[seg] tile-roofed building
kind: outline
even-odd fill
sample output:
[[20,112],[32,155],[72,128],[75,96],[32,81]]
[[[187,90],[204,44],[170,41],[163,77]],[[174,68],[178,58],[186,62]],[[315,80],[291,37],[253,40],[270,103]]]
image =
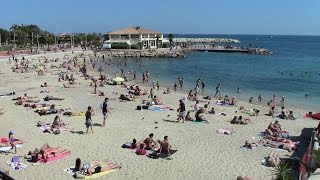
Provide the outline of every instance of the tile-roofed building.
[[147,29],[139,27],[129,27],[121,29],[120,29],[106,33],[108,38],[106,42],[110,44],[115,43],[126,43],[131,46],[132,45],[139,44],[137,43],[141,42],[144,48],[156,48],[156,47],[161,45],[163,40],[163,35],[162,33]]

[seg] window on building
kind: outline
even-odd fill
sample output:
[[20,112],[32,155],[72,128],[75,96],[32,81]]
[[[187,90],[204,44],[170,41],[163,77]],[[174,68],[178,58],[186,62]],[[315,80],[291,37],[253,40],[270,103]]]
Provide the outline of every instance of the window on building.
[[111,35],[111,39],[119,39],[119,35]]
[[154,40],[150,40],[152,41],[148,41],[150,42],[150,46],[155,46],[155,41]]
[[129,35],[121,35],[121,39],[124,40],[125,40],[129,39]]
[[131,39],[139,39],[140,37],[140,35],[131,35]]
[[142,35],[142,38],[148,38],[148,35]]

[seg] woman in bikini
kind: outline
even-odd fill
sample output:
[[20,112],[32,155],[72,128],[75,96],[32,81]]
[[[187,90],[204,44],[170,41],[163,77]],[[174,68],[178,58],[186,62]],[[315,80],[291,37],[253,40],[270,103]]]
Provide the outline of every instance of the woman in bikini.
[[[77,171],[81,173],[84,173],[85,175],[89,175],[89,176],[95,173],[98,173],[108,171],[114,169],[120,168],[122,167],[118,164],[114,163],[107,163],[103,162],[93,161],[89,163],[84,163],[83,165],[80,158],[77,158],[76,160],[75,167],[75,171]],[[107,165],[107,167],[102,167],[103,165]]]

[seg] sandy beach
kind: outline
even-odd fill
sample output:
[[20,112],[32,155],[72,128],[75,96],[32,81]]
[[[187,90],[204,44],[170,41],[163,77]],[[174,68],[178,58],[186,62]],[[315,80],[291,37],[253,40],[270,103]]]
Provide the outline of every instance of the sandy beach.
[[[16,73],[11,70],[15,63],[9,64],[7,58],[0,58],[0,93],[16,92],[16,96],[0,97],[0,108],[4,108],[5,113],[0,116],[0,137],[7,137],[10,130],[15,130],[14,137],[23,139],[26,143],[19,148],[17,154],[22,156],[27,154],[30,150],[41,147],[45,142],[52,146],[70,150],[72,155],[51,163],[34,165],[20,157],[22,162],[28,166],[24,170],[17,171],[12,169],[6,162],[11,160],[13,153],[5,154],[0,154],[0,169],[9,170],[10,176],[16,179],[74,179],[71,175],[62,170],[74,165],[77,157],[86,162],[97,160],[120,163],[122,168],[100,178],[103,179],[221,179],[232,180],[239,176],[249,176],[256,180],[271,179],[270,172],[271,168],[261,166],[261,160],[266,157],[272,150],[267,147],[259,147],[253,150],[241,150],[240,148],[246,140],[252,142],[262,138],[256,134],[265,130],[270,123],[277,119],[263,115],[268,112],[268,108],[265,104],[260,106],[256,101],[252,104],[245,102],[237,102],[237,106],[222,106],[216,104],[216,99],[210,101],[211,107],[215,108],[217,112],[224,112],[226,116],[220,115],[204,114],[209,123],[176,122],[179,99],[188,95],[183,91],[179,90],[173,94],[163,94],[166,88],[162,87],[154,93],[166,105],[170,106],[173,110],[152,111],[148,110],[136,110],[137,105],[141,105],[142,100],[149,100],[148,96],[141,96],[133,101],[121,102],[118,98],[120,94],[127,94],[127,90],[120,86],[113,86],[107,85],[97,89],[104,92],[105,96],[92,95],[93,87],[89,86],[90,81],[84,79],[78,68],[67,74],[73,74],[79,85],[75,85],[76,88],[63,88],[63,82],[58,82],[58,75],[60,71],[67,72],[67,69],[50,68],[50,64],[58,65],[68,58],[79,56],[80,52],[69,52],[69,56],[64,56],[68,53],[58,54],[49,54],[45,55],[48,59],[59,58],[59,62],[49,62],[47,71],[44,76],[37,76],[33,70],[27,73]],[[23,96],[24,92],[31,96],[37,96],[41,103],[46,95],[65,98],[63,101],[49,101],[55,104],[57,108],[75,112],[86,111],[88,106],[92,106],[95,114],[92,118],[94,125],[94,133],[86,135],[82,134],[86,129],[84,123],[86,117],[70,117],[59,115],[73,132],[62,132],[56,135],[41,132],[36,125],[38,121],[47,122],[52,122],[56,114],[41,116],[33,112],[34,110],[15,105],[11,98]],[[162,139],[167,135],[173,149],[178,151],[170,156],[170,159],[152,159],[145,156],[139,156],[127,149],[121,148],[121,145],[134,139],[140,140],[147,137],[150,133],[154,133],[156,139]],[[303,107],[293,109],[287,104],[286,110],[292,110],[297,118],[296,120],[279,120],[283,129],[290,132],[292,136],[300,136],[302,128],[309,128],[318,126],[318,121],[303,118],[303,115],[309,110]],[[109,98],[109,104],[112,114],[108,116],[105,128],[100,126],[103,117],[100,106],[105,97]],[[241,115],[251,119],[252,123],[245,125],[229,124],[233,117]],[[93,53],[86,50],[85,54],[89,74],[99,78],[99,71],[93,71],[89,60]],[[239,111],[239,106],[243,106],[247,109],[259,109],[261,113],[257,116],[250,116]],[[236,132],[230,135],[220,134],[215,131],[221,128],[231,128]],[[193,110],[194,101],[184,100],[187,110]],[[32,64],[38,63],[38,56],[27,56]],[[275,150],[278,155],[282,157],[293,154],[288,152]],[[39,86],[47,81],[51,87],[43,88]],[[139,84],[145,90],[149,92],[150,88]],[[49,90],[51,93],[39,93],[43,90]],[[79,63],[83,63],[83,58],[79,58]],[[141,74],[136,75],[141,82]],[[134,82],[125,82],[130,86]],[[200,102],[201,106],[206,103]],[[279,112],[280,107],[276,107]]]

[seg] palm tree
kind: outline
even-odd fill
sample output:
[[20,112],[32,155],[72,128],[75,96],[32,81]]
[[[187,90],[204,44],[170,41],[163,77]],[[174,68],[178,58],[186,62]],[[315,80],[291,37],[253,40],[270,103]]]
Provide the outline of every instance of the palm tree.
[[172,42],[174,38],[173,34],[168,34],[169,44],[170,42],[170,48],[172,46]]
[[158,49],[159,41],[160,36],[158,35],[156,35],[156,46]]
[[293,179],[290,175],[292,171],[292,167],[287,163],[282,163],[278,164],[272,171],[271,169],[272,176],[275,176],[275,180],[289,180]]

